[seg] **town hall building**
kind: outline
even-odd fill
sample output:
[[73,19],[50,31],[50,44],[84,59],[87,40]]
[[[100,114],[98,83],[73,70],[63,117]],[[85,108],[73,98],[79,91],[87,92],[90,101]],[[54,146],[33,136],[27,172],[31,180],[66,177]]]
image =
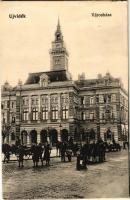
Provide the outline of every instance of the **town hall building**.
[[112,75],[108,73],[104,76],[98,74],[96,79],[86,79],[84,73],[78,76],[78,80],[74,81],[71,74],[69,72],[68,64],[69,58],[69,54],[65,45],[59,21],[57,27],[55,34],[55,38],[52,43],[52,47],[50,51],[50,71],[33,73],[29,73],[27,80],[23,85],[20,80],[16,87],[11,87],[7,81],[5,83],[2,87],[1,113],[2,125],[2,135],[3,141],[13,145],[18,140],[20,140],[22,144],[29,145],[33,143],[44,143],[48,141],[53,145],[59,140],[64,141],[68,141],[70,137],[76,142],[95,140],[101,137],[104,140],[112,140],[121,141],[127,139],[128,129],[128,96],[126,90],[124,89],[120,79],[112,77]]

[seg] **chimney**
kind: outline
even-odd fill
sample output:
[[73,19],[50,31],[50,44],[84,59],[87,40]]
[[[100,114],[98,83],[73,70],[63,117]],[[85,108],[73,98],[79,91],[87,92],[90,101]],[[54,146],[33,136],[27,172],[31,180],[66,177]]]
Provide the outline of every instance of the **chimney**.
[[78,74],[78,80],[80,81],[85,80],[85,73],[81,73],[83,74]]

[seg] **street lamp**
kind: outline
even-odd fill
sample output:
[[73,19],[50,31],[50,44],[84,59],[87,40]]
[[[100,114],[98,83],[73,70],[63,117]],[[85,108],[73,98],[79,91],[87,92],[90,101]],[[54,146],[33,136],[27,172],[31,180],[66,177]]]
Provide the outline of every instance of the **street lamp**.
[[86,132],[85,130],[86,134],[86,140],[88,144],[89,142],[89,129],[86,128]]
[[46,129],[48,130],[47,133],[47,138],[48,136],[47,142],[50,142],[50,134],[49,127]]
[[82,145],[82,139],[83,129],[80,129],[80,145]]

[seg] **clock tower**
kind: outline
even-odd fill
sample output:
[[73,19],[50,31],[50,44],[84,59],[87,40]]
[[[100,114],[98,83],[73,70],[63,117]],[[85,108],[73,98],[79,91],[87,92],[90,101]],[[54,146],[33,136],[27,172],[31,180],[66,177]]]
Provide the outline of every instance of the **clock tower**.
[[68,52],[65,46],[64,39],[63,41],[63,36],[61,31],[59,19],[58,20],[57,29],[55,33],[55,39],[52,43],[52,49],[50,51],[50,59],[51,71],[55,71],[64,70],[68,71]]

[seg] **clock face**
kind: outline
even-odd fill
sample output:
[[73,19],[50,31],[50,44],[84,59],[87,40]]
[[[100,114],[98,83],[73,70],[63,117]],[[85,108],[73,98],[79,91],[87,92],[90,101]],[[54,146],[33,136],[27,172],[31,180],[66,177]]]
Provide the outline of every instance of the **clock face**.
[[56,48],[60,48],[61,45],[60,44],[56,44]]

